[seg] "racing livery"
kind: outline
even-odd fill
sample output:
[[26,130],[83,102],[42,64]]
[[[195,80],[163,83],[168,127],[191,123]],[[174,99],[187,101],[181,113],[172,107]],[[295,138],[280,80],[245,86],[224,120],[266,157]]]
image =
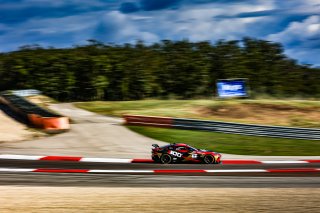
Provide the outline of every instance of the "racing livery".
[[182,143],[173,143],[175,144],[171,144],[164,146],[160,147],[156,144],[153,144],[152,153],[152,157],[153,161],[164,164],[177,163],[181,162],[190,163],[198,163],[213,164],[217,164],[221,163],[221,154],[216,152],[205,150],[197,149],[186,144]]

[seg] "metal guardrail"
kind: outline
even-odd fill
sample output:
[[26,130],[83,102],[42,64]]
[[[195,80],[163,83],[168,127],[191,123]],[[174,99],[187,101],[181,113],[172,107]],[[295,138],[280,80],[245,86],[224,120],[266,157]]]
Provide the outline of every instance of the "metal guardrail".
[[236,134],[248,135],[255,136],[276,137],[281,138],[302,139],[311,140],[320,140],[320,129],[310,128],[301,128],[278,126],[255,125],[249,124],[244,124],[228,122],[224,122],[204,120],[187,119],[149,116],[127,115],[123,117],[125,118],[127,124],[135,125],[152,126],[165,127],[181,129],[200,130],[225,133]]
[[202,120],[186,119],[173,119],[173,127],[175,128],[184,129],[203,130],[217,132],[237,134],[257,136],[277,137],[282,138],[302,139],[313,140],[320,140],[320,129],[308,128],[296,128],[292,127],[272,126],[257,125],[234,123],[228,122],[206,121]]

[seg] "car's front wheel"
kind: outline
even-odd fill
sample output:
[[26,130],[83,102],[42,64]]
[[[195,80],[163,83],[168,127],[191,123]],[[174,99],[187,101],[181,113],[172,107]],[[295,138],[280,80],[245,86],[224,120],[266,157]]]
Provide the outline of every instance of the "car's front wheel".
[[168,164],[172,163],[172,156],[171,156],[168,154],[163,154],[160,159],[160,162],[163,164]]
[[206,155],[205,157],[204,155],[203,162],[206,164],[214,164],[215,162],[215,160],[213,156],[211,155]]

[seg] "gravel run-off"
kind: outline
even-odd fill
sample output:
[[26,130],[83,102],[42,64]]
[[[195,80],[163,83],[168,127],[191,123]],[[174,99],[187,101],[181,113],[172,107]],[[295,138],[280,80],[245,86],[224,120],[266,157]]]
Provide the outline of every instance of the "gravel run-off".
[[10,186],[0,186],[0,212],[4,213],[9,212],[115,212],[216,212],[320,212],[320,190],[309,188],[287,188],[265,189],[243,188],[238,189],[232,188],[213,188],[209,189],[201,188],[123,188],[119,187],[111,188],[79,187],[32,187]]

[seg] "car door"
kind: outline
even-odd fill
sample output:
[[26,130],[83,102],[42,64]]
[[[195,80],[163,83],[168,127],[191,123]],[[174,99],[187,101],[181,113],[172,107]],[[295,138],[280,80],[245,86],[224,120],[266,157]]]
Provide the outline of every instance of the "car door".
[[176,146],[175,149],[176,152],[181,153],[181,158],[184,159],[188,157],[189,155],[189,151],[187,147],[183,146]]

